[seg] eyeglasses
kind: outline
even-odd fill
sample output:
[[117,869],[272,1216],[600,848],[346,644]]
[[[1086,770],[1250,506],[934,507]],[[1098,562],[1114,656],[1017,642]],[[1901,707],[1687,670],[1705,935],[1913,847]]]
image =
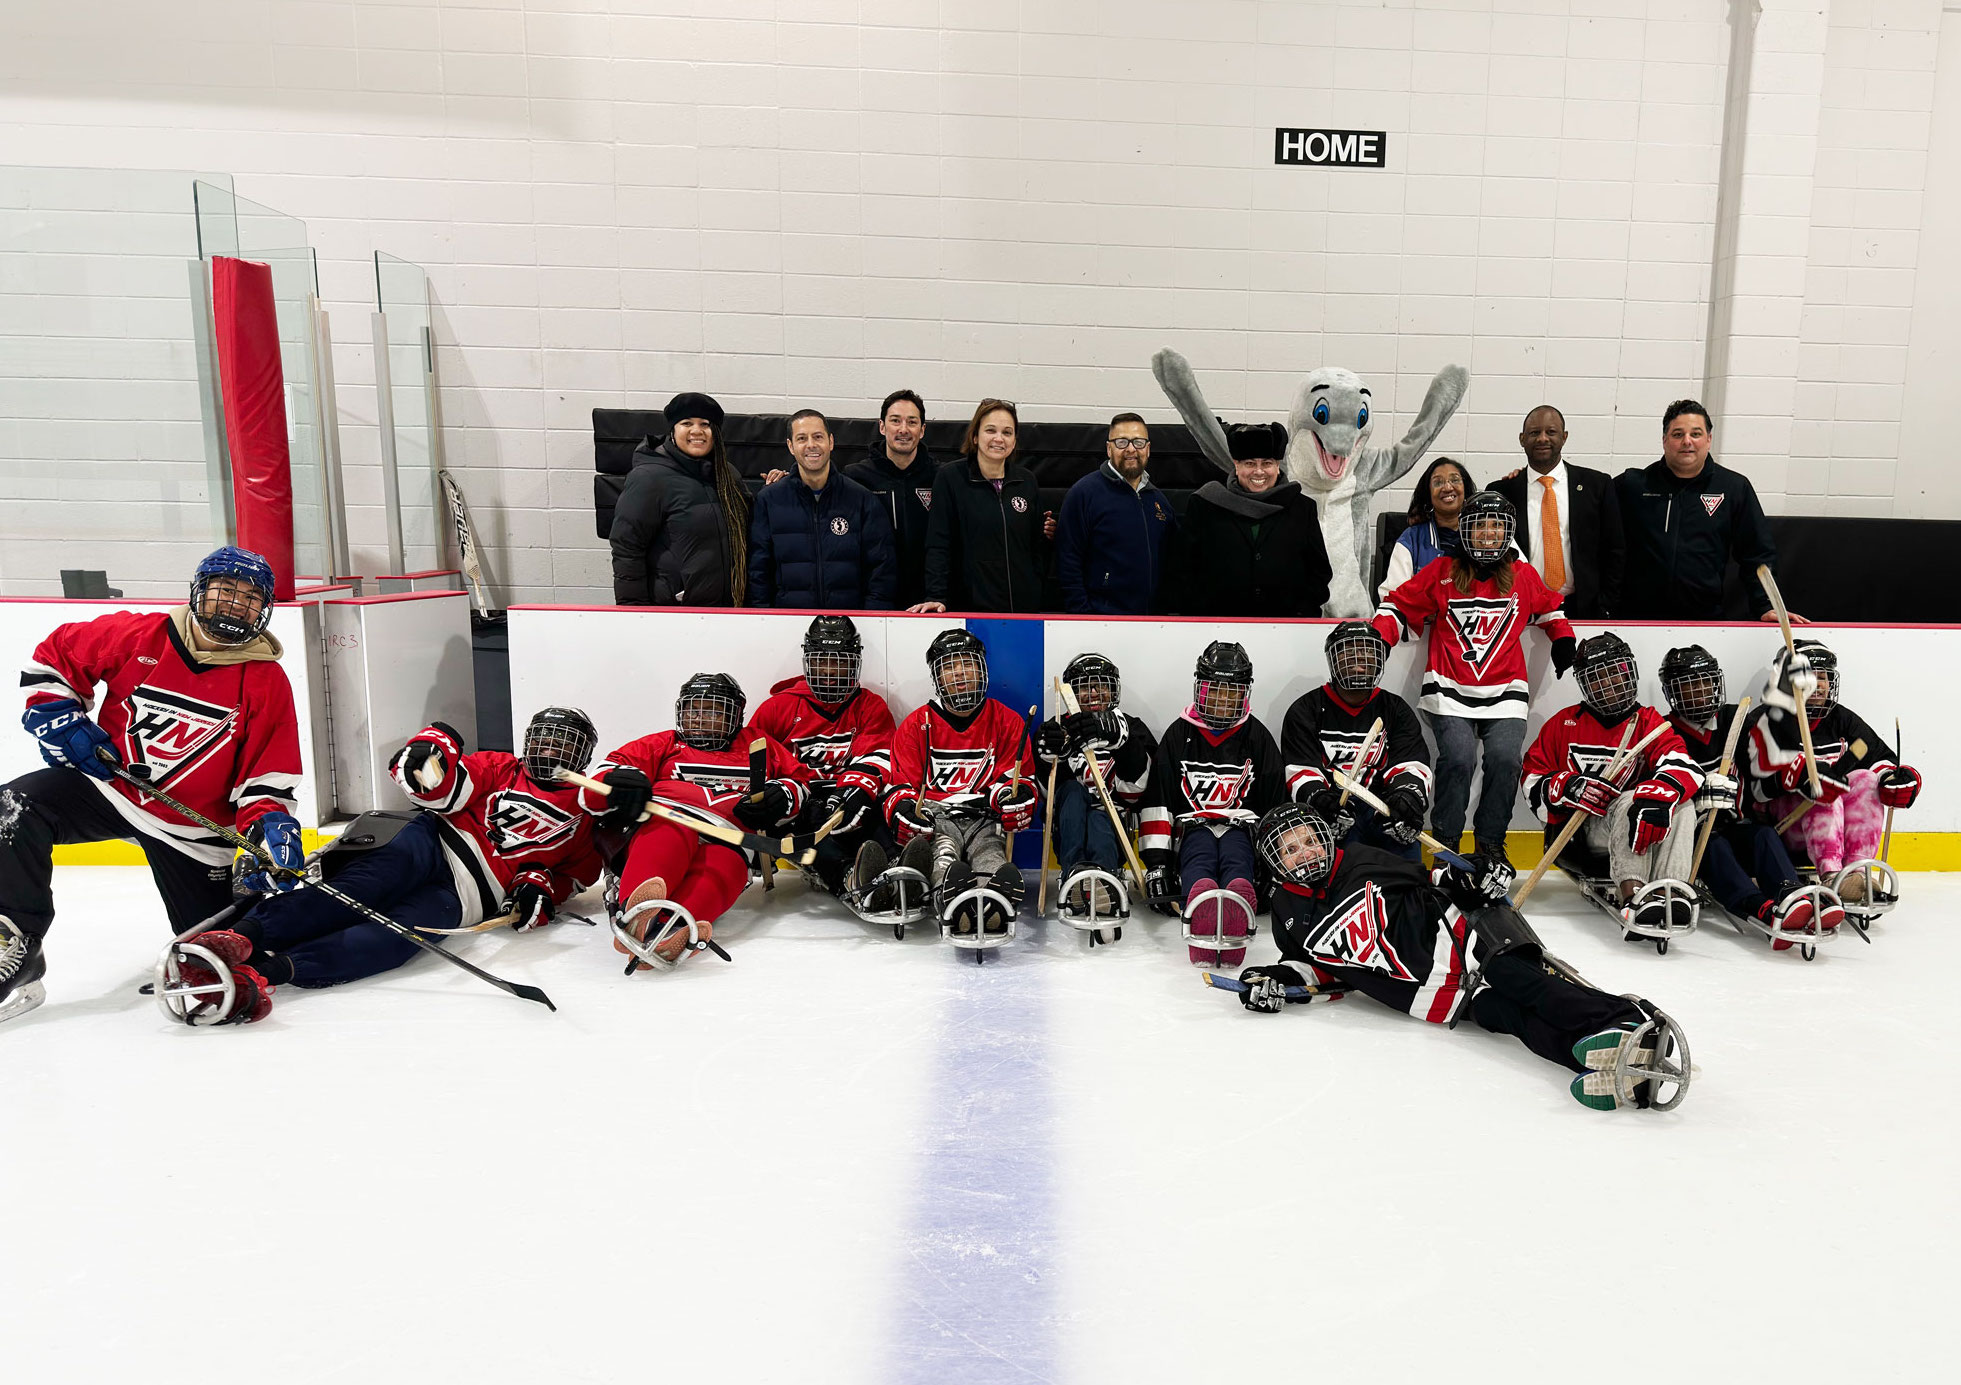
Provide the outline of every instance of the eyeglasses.
[[1127,438],[1112,438],[1108,440],[1110,447],[1122,451],[1146,450],[1149,446],[1149,439]]

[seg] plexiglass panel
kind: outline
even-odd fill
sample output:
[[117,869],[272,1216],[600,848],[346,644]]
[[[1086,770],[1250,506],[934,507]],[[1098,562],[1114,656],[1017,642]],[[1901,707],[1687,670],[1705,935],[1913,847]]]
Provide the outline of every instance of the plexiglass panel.
[[442,512],[436,475],[437,449],[429,300],[426,275],[417,265],[379,251],[375,256],[377,306],[387,320],[387,363],[392,411],[392,422],[405,572],[427,571],[443,566],[442,546],[437,525]]

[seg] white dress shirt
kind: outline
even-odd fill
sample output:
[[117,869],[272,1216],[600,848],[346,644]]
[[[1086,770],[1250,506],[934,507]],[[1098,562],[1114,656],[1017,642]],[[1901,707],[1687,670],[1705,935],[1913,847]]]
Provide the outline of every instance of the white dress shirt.
[[[1561,460],[1547,475],[1554,481],[1553,491],[1559,514],[1559,540],[1565,564],[1565,582],[1556,589],[1561,595],[1570,595],[1574,585],[1574,555],[1571,536],[1571,514],[1568,470]],[[1525,505],[1532,565],[1544,576],[1546,551],[1542,530],[1542,506],[1546,488],[1542,483],[1541,474],[1528,465],[1524,473],[1526,484]]]

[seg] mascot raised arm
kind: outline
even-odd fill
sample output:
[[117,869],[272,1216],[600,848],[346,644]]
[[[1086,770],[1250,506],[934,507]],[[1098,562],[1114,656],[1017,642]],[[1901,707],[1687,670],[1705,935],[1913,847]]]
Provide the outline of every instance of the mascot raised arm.
[[[1400,442],[1388,447],[1366,447],[1374,413],[1369,389],[1355,373],[1341,367],[1323,366],[1305,376],[1289,416],[1286,472],[1316,503],[1332,571],[1327,614],[1337,617],[1366,617],[1376,606],[1370,590],[1373,556],[1372,496],[1411,471],[1464,400],[1470,377],[1466,368],[1448,364],[1433,378],[1418,415]],[[1231,475],[1233,466],[1222,426],[1205,401],[1186,359],[1168,347],[1153,356],[1153,373],[1208,459]]]

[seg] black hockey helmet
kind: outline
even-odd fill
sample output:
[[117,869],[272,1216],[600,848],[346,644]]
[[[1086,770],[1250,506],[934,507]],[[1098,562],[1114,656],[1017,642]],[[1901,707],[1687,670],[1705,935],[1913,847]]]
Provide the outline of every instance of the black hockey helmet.
[[1694,644],[1670,649],[1659,663],[1658,676],[1664,694],[1675,714],[1698,724],[1710,722],[1717,716],[1726,699],[1724,672],[1718,660],[1704,646]]
[[1639,700],[1639,666],[1630,646],[1618,635],[1603,632],[1577,644],[1573,671],[1583,704],[1603,722],[1618,723],[1635,709]]
[[525,730],[522,744],[521,759],[526,773],[537,783],[552,783],[564,772],[584,773],[596,746],[596,728],[582,709],[554,706],[545,708],[532,717]]
[[1336,625],[1324,643],[1330,682],[1341,691],[1354,694],[1368,693],[1377,686],[1388,658],[1389,646],[1378,630],[1370,622],[1359,620],[1343,620]]
[[842,615],[820,615],[813,619],[807,629],[802,644],[804,675],[812,695],[825,704],[835,706],[846,702],[859,688],[863,643],[852,618]]
[[1488,566],[1501,562],[1510,550],[1516,533],[1517,516],[1509,501],[1494,491],[1484,490],[1474,494],[1466,500],[1459,517],[1458,539],[1465,554],[1475,565]]
[[248,644],[267,630],[275,599],[275,575],[269,562],[259,554],[232,545],[215,550],[199,562],[191,583],[189,609],[198,628],[213,641],[230,647]]
[[1817,681],[1817,685],[1806,701],[1807,715],[1814,722],[1828,713],[1838,704],[1840,689],[1839,663],[1835,652],[1820,641],[1812,638],[1798,638],[1793,641],[1796,652],[1805,656]]
[[675,708],[676,734],[683,742],[696,749],[723,750],[731,744],[744,723],[746,697],[736,680],[726,673],[697,673],[686,680],[678,693]]
[[1077,655],[1065,668],[1061,677],[1075,696],[1081,709],[1086,712],[1114,709],[1119,704],[1121,695],[1121,678],[1116,664],[1106,656],[1091,652]]
[[1200,655],[1195,668],[1193,705],[1202,721],[1214,731],[1229,729],[1245,717],[1247,709],[1247,696],[1254,679],[1252,662],[1242,645],[1231,642],[1213,641]]
[[977,710],[986,699],[988,683],[987,655],[985,645],[972,632],[957,626],[943,631],[928,646],[927,659],[935,690],[935,698],[944,710],[956,716],[965,716]]
[[1301,886],[1312,886],[1327,878],[1333,866],[1337,845],[1333,828],[1325,819],[1301,804],[1288,802],[1269,810],[1259,821],[1254,832],[1258,850],[1277,878]]

